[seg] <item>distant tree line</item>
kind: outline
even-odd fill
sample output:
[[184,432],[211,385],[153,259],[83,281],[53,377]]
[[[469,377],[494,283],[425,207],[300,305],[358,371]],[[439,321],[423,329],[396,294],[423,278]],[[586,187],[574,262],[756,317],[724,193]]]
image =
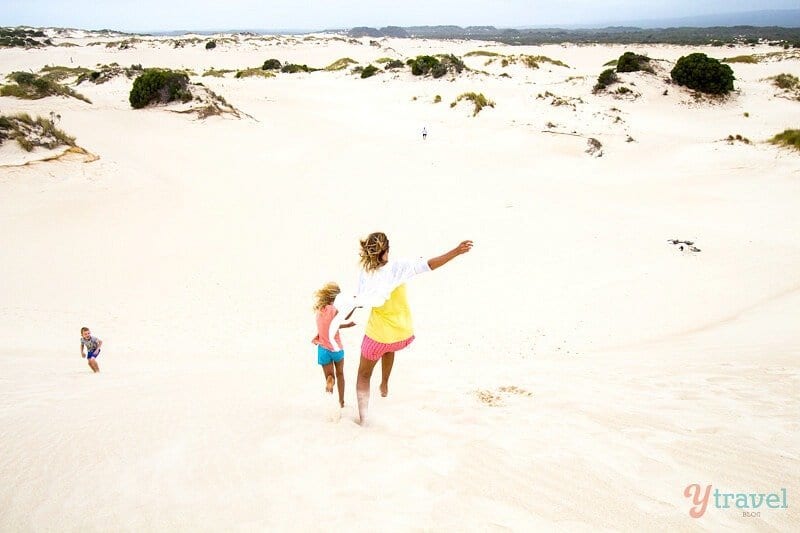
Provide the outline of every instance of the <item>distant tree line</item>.
[[703,28],[687,27],[647,29],[632,27],[613,27],[594,29],[504,29],[491,26],[419,26],[402,28],[393,26],[382,28],[359,27],[351,29],[347,34],[351,37],[410,37],[440,39],[466,39],[499,41],[508,44],[523,45],[551,44],[564,42],[581,43],[629,44],[659,43],[685,45],[702,45],[753,44],[763,40],[800,48],[800,28],[740,26]]

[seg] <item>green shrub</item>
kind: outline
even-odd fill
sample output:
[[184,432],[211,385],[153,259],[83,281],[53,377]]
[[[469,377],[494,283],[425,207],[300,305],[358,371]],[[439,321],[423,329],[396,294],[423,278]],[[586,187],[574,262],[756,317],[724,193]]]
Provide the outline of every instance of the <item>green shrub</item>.
[[596,84],[593,89],[594,92],[598,92],[606,88],[610,85],[617,82],[618,78],[614,69],[606,69],[599,75],[598,80]]
[[650,59],[646,56],[636,54],[632,52],[626,52],[617,60],[616,71],[620,73],[625,72],[629,72],[642,71],[653,72],[653,70],[649,63]]
[[470,93],[464,93],[460,95],[451,103],[450,108],[455,107],[459,101],[466,99],[472,101],[474,105],[473,117],[477,115],[484,107],[490,107],[494,108],[495,103],[487,98],[481,93],[468,92]]
[[72,97],[88,103],[92,103],[89,99],[74,90],[46,77],[41,77],[28,72],[13,72],[7,77],[17,85],[7,85],[0,87],[0,96],[11,96],[23,99],[28,99],[35,100],[51,96],[59,96]]
[[773,144],[795,149],[800,151],[800,129],[788,129],[783,132],[774,136],[769,142]]
[[374,66],[371,64],[369,64],[362,70],[360,75],[362,79],[368,78],[374,75],[378,72],[378,68]]
[[285,64],[281,69],[281,73],[288,73],[292,74],[294,73],[305,72],[307,73],[313,71],[307,65],[303,64],[304,65],[294,64]]
[[402,68],[406,65],[400,60],[392,60],[388,62],[384,65],[384,70],[391,70],[399,68]]
[[609,66],[616,67],[617,63],[618,63],[618,59],[613,59],[604,64],[603,66],[607,67]]
[[277,59],[269,59],[265,61],[262,67],[262,70],[279,70],[282,66],[281,62]]
[[375,60],[375,63],[382,64],[387,63],[393,60],[392,58],[386,57],[382,57]]
[[441,95],[436,94],[434,99],[434,103],[440,103],[442,100]]
[[423,55],[413,59],[409,59],[407,63],[411,68],[412,74],[416,76],[421,76],[430,73],[433,69],[441,64],[439,60],[433,56]]
[[139,109],[152,104],[165,103],[177,100],[188,102],[192,97],[188,89],[189,78],[186,74],[169,70],[153,69],[148,69],[135,79],[129,95],[129,101],[134,109]]
[[733,71],[729,66],[709,57],[702,53],[694,53],[680,58],[671,72],[672,80],[678,84],[708,94],[726,94],[733,90],[735,77]]
[[330,71],[335,71],[342,70],[346,68],[351,64],[356,64],[357,62],[349,57],[345,57],[337,60],[332,63],[325,68],[325,70]]
[[617,94],[624,95],[632,92],[630,89],[624,86],[620,86],[616,91]]
[[800,79],[794,75],[786,73],[783,73],[770,78],[775,86],[781,89],[788,90],[792,90],[796,88],[800,87]]
[[206,50],[210,50],[216,48],[216,42],[213,40],[211,40],[206,43],[205,48]]

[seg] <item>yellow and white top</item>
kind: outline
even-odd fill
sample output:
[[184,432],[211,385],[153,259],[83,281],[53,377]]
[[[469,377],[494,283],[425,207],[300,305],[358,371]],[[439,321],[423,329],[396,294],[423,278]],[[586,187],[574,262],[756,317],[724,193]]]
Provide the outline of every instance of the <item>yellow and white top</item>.
[[387,344],[405,340],[413,335],[413,326],[410,309],[407,300],[405,282],[417,275],[431,270],[425,259],[391,261],[377,270],[369,273],[362,271],[359,277],[357,300],[359,305],[372,308],[365,332],[367,336],[378,342]]

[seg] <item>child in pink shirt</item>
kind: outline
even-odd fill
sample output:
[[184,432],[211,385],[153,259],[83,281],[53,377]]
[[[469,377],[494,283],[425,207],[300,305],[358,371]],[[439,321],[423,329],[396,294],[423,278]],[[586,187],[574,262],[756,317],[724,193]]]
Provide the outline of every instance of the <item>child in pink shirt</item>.
[[321,365],[326,379],[326,392],[332,393],[334,384],[337,384],[340,406],[344,407],[344,381],[343,366],[344,352],[338,329],[355,326],[353,322],[341,323],[345,320],[348,320],[354,311],[354,305],[349,301],[345,304],[346,298],[342,296],[339,286],[332,282],[325,285],[315,293],[315,305],[317,333],[312,342],[317,345],[318,364]]

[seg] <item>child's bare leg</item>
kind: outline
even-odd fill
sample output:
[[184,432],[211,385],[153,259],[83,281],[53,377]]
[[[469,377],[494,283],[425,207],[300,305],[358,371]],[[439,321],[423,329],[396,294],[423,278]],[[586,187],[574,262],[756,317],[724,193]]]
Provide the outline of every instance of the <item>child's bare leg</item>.
[[93,371],[95,373],[99,372],[99,366],[95,358],[89,358],[88,360],[88,364]]
[[369,401],[370,389],[370,381],[373,369],[377,361],[371,361],[361,356],[358,372],[356,388],[357,392],[357,399],[359,414],[359,423],[363,425],[366,421]]
[[343,371],[344,359],[335,362],[336,380],[338,391],[340,406],[344,408],[344,398],[345,380]]
[[383,355],[381,359],[382,379],[380,387],[381,395],[382,397],[386,397],[388,394],[388,382],[391,372],[393,365],[394,360],[395,352],[388,352]]
[[334,377],[334,367],[333,363],[329,363],[322,366],[322,369],[326,379],[326,389],[325,389],[327,393],[333,393]]

